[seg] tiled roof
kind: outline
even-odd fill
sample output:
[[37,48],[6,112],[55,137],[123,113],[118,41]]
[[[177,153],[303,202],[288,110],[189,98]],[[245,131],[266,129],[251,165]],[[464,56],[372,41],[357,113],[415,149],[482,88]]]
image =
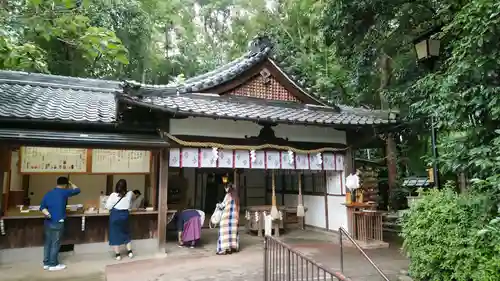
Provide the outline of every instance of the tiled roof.
[[163,96],[131,96],[123,95],[122,98],[126,101],[139,105],[152,107],[178,115],[191,116],[201,116],[228,119],[256,121],[267,121],[279,123],[322,125],[367,125],[396,123],[397,122],[394,116],[388,112],[376,111],[346,107],[341,108],[340,112],[335,108],[324,106],[315,106],[286,102],[277,101],[273,102],[244,97],[226,96],[221,96],[214,94],[166,94]]
[[0,71],[0,118],[36,119],[85,122],[110,123],[116,121],[116,103],[115,92],[121,91],[119,82],[102,80],[77,78],[60,76],[8,71]]
[[150,96],[177,93],[181,94],[188,93],[204,92],[234,79],[248,70],[262,62],[267,60],[278,69],[285,78],[305,95],[319,104],[326,105],[329,103],[320,96],[309,93],[310,88],[304,89],[303,84],[304,81],[298,81],[296,77],[289,75],[271,58],[272,52],[272,45],[268,37],[256,37],[250,44],[249,51],[244,55],[231,62],[206,73],[187,79],[180,83],[176,84],[158,85],[142,84],[136,81],[125,81],[124,88],[140,88],[141,94]]
[[[270,120],[277,122],[311,124],[325,124],[364,125],[397,123],[395,113],[338,105],[317,94],[311,93],[311,89],[305,86],[305,81],[300,81],[296,77],[285,72],[281,66],[271,58],[271,52],[272,46],[266,37],[258,37],[251,42],[249,52],[236,60],[212,71],[186,80],[179,84],[157,85],[142,84],[134,81],[125,81],[123,85],[125,94],[129,100],[144,106],[156,107],[171,112],[187,115],[210,116],[221,118],[244,119],[259,121],[264,120]],[[235,79],[241,74],[265,60],[274,66],[301,94],[320,106],[316,106],[283,102],[272,102],[249,98],[239,98],[234,96],[202,95],[197,93],[204,92]]]

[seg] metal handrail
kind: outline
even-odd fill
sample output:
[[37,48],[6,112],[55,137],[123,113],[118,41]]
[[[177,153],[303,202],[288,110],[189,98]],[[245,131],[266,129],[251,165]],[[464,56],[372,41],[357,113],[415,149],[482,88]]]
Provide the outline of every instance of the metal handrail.
[[340,247],[340,270],[342,274],[344,272],[343,249],[343,234],[347,235],[346,236],[360,252],[365,258],[377,271],[382,278],[386,281],[390,281],[388,278],[381,270],[371,259],[359,245],[350,235],[346,229],[342,227],[339,227]]
[[[334,280],[334,278],[340,281],[351,281],[351,279],[345,276],[340,272],[334,271],[320,264],[314,260],[308,257],[304,254],[272,236],[266,235],[264,241],[264,281],[297,281]],[[277,272],[285,276],[272,277]]]

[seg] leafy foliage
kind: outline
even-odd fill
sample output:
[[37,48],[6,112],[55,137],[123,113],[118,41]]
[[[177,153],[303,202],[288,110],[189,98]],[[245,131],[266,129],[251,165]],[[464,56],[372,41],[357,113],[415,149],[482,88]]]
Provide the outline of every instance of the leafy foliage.
[[[418,280],[428,280],[432,281],[449,280],[464,281],[475,280],[480,281],[499,280],[500,276],[500,238],[498,226],[498,219],[493,220],[498,214],[496,200],[485,194],[473,193],[457,194],[449,188],[441,191],[433,190],[413,205],[404,215],[402,222],[402,235],[404,239],[404,249],[411,261],[410,266],[410,275]],[[488,231],[482,229],[489,224]]]
[[4,68],[22,70],[48,72],[74,76],[101,76],[106,72],[112,72],[121,65],[128,63],[127,52],[113,32],[107,29],[90,25],[89,18],[84,14],[85,8],[76,2],[59,0],[45,1],[31,0],[29,1],[10,1],[6,4],[2,26],[7,26],[0,31],[4,36],[0,43],[1,48],[0,65]]

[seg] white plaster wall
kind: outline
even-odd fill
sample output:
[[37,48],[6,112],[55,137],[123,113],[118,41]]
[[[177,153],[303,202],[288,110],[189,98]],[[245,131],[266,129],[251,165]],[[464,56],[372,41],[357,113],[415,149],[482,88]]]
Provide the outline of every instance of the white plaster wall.
[[[304,206],[308,209],[305,215],[305,224],[308,225],[320,228],[326,228],[325,203],[325,196],[307,195],[303,195],[303,202]],[[285,206],[296,207],[297,205],[298,196],[295,194],[285,194]]]
[[338,231],[338,228],[341,226],[347,229],[347,214],[346,207],[341,204],[345,202],[345,196],[332,196],[328,195],[328,212],[329,226],[329,230]]
[[[215,137],[234,138],[243,138],[246,136],[257,136],[262,127],[253,122],[245,121],[237,121],[220,119],[200,118],[191,117],[186,119],[170,119],[170,133],[174,135],[187,135]],[[295,125],[279,124],[273,128],[277,137],[287,138],[291,141],[308,142],[337,143],[346,144],[346,137],[345,132],[326,127],[313,126]]]

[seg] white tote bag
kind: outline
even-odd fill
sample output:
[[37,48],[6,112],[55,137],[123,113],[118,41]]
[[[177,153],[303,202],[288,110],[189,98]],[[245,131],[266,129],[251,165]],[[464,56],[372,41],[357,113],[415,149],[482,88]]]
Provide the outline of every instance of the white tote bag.
[[223,210],[223,206],[222,203],[218,203],[211,217],[210,222],[210,228],[212,228],[219,224],[221,220]]

